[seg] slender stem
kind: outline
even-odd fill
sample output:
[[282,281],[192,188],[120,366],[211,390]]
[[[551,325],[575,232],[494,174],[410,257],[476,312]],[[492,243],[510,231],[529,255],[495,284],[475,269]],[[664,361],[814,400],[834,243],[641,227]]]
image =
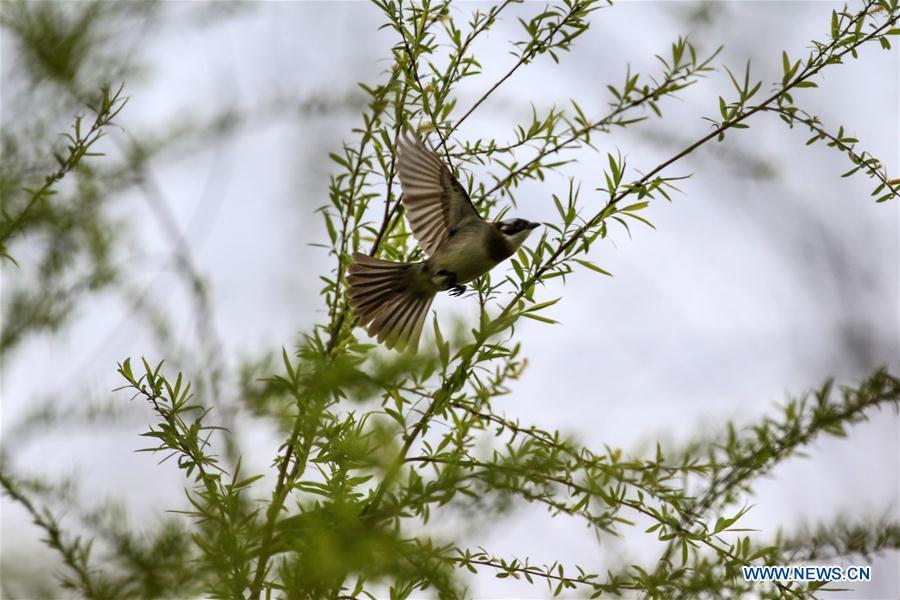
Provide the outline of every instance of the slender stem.
[[[489,567],[500,571],[520,573],[538,577],[549,580],[583,585],[591,587],[596,590],[601,590],[608,586],[583,577],[570,577],[555,575],[550,571],[543,571],[534,567],[524,566],[516,567],[509,563],[504,564],[491,560],[480,559],[464,557],[447,557],[448,560],[465,565],[471,564]],[[639,591],[644,589],[635,585],[628,584],[616,583],[615,588],[622,589]]]
[[88,563],[88,554],[78,538],[73,543],[67,543],[63,538],[63,532],[59,524],[46,509],[39,510],[29,498],[21,491],[16,483],[4,472],[0,470],[0,486],[5,494],[18,503],[29,513],[34,523],[46,533],[45,543],[60,554],[65,565],[76,574],[80,591],[85,597],[90,599],[111,597],[111,593],[101,581],[94,581],[94,575],[97,569],[92,569]]
[[[543,481],[561,485],[583,495],[591,496],[595,495],[591,489],[574,481],[570,478],[553,475],[536,474],[533,470],[495,463],[486,463],[474,460],[465,461],[453,460],[446,460],[435,457],[410,457],[407,462],[441,463],[452,464],[472,469],[479,468],[488,472],[499,469],[518,473],[530,477],[538,477]],[[722,540],[715,534],[699,537],[678,522],[669,520],[663,514],[647,508],[642,502],[625,498],[621,498],[618,503],[648,517],[659,523],[676,531],[684,537],[694,540],[708,547],[718,555],[730,559],[736,563],[741,561],[729,548],[728,543]],[[799,593],[795,590],[778,582],[773,582],[783,591],[799,597]]]
[[[696,149],[763,110],[799,84],[815,75],[830,61],[811,61],[795,79],[784,85],[760,104],[752,107],[735,118],[718,125],[708,134],[700,138],[667,160],[659,164],[635,182],[626,186],[609,200],[603,208],[565,240],[520,288],[501,313],[501,317],[507,314],[514,304],[523,297],[525,290],[535,283],[554,263],[558,257],[607,216],[608,211],[623,199],[638,190],[663,170],[692,153]],[[895,23],[900,16],[894,16],[877,28],[833,56],[839,59],[851,52],[864,43],[876,37]],[[856,18],[863,18],[867,14],[868,6],[866,11],[861,12]],[[819,52],[820,57],[828,50]],[[835,47],[833,41],[830,47]]]
[[466,39],[460,47],[459,52],[453,57],[449,71],[449,76],[445,79],[440,92],[435,96],[444,99],[451,86],[456,80],[456,76],[458,69],[467,50],[470,45],[481,33],[489,28],[494,22],[499,14],[510,4],[518,0],[505,0],[502,4],[496,7],[492,7],[486,15],[484,20],[479,26],[473,27]]
[[[879,371],[868,379],[868,383],[881,380],[891,385],[879,393],[862,399],[858,404],[848,405],[822,422],[812,423],[804,430],[790,430],[771,440],[750,455],[729,465],[730,470],[723,478],[712,480],[701,498],[685,509],[681,522],[682,527],[687,527],[691,521],[700,521],[717,500],[734,489],[752,473],[763,474],[798,448],[806,445],[823,431],[827,431],[829,427],[850,421],[870,408],[889,401],[897,401],[900,396],[900,380],[891,377],[885,372]],[[662,568],[675,547],[670,541],[658,562],[658,569]],[[762,456],[766,460],[760,465]]]
[[399,104],[396,106],[395,117],[395,124],[393,140],[390,150],[391,156],[390,164],[387,175],[387,186],[385,200],[384,214],[381,225],[369,253],[370,256],[375,256],[378,250],[386,232],[392,216],[397,210],[402,203],[399,197],[391,208],[390,203],[392,196],[392,190],[396,175],[397,147],[402,126],[402,121],[401,117],[409,87],[405,81]]
[[539,49],[546,47],[561,28],[568,23],[572,16],[588,6],[589,2],[579,2],[571,7],[566,15],[556,24],[539,44],[535,44],[531,46],[520,56],[518,61],[513,65],[511,69],[489,88],[469,109],[455,124],[450,131],[451,134],[502,84],[508,79],[524,64],[534,58]]
[[427,92],[420,79],[417,66],[417,54],[410,48],[402,22],[402,0],[398,1],[398,9],[400,16],[398,27],[407,56],[407,69],[414,79],[419,88],[422,105],[428,115],[431,122],[432,128],[437,134],[445,153],[449,165],[452,168],[451,156],[447,145],[446,138],[440,129],[437,117],[434,112],[434,109],[427,100]]
[[361,512],[361,516],[369,516],[379,505],[388,488],[397,477],[405,462],[409,451],[415,441],[422,433],[437,410],[438,401],[434,398],[426,410],[413,427],[412,431],[405,436],[404,442],[395,460],[389,468],[385,476],[377,487],[371,499],[366,503]]
[[53,186],[77,167],[84,156],[91,156],[88,151],[103,135],[103,128],[112,124],[113,120],[124,107],[128,99],[120,97],[125,84],[122,84],[114,94],[110,95],[110,87],[104,86],[96,111],[96,116],[89,130],[82,135],[80,126],[81,117],[77,118],[73,128],[76,135],[64,134],[71,142],[68,148],[68,153],[65,158],[57,156],[60,168],[45,177],[43,185],[36,190],[28,190],[31,196],[24,209],[13,218],[0,224],[0,253],[4,253],[5,244],[31,214],[39,201],[51,195]]
[[[340,243],[339,247],[335,249],[338,259],[336,271],[333,298],[330,314],[332,322],[326,353],[330,355],[337,346],[340,336],[341,329],[348,313],[349,299],[341,293],[341,289],[346,266],[344,261],[347,253],[349,221],[353,213],[353,207],[358,189],[362,190],[367,175],[362,172],[366,164],[365,151],[366,147],[373,136],[373,130],[383,108],[379,109],[378,104],[373,102],[373,112],[372,117],[366,120],[367,126],[362,133],[358,149],[356,153],[356,164],[350,168],[347,197],[342,203]],[[396,73],[384,89],[388,90],[393,83]]]
[[821,138],[829,140],[831,145],[846,153],[857,166],[865,171],[870,177],[877,178],[891,193],[895,197],[900,197],[900,180],[890,180],[880,167],[880,163],[866,164],[865,159],[866,151],[859,155],[855,151],[853,145],[847,143],[821,126],[815,117],[801,110],[792,110],[781,107],[765,107],[765,111],[775,113],[789,120],[792,127],[794,122],[804,124]]
[[[651,100],[659,97],[662,91],[667,89],[671,85],[687,79],[695,74],[697,70],[693,70],[673,78],[668,78],[660,85],[628,103],[618,106],[605,116],[595,122],[587,124],[581,128],[573,131],[573,133],[562,141],[541,152],[534,158],[496,182],[491,188],[484,193],[485,198],[506,186],[509,182],[528,170],[535,164],[547,156],[554,154],[592,132],[610,126],[615,118],[632,109],[640,106]],[[698,68],[704,68],[713,57],[701,64]]]
[[272,543],[274,536],[274,531],[277,518],[283,507],[288,491],[287,480],[288,466],[292,457],[293,450],[298,441],[300,431],[301,421],[299,417],[295,421],[294,428],[290,437],[285,446],[284,453],[280,460],[277,482],[271,502],[266,513],[266,521],[263,528],[262,539],[253,580],[250,587],[250,598],[254,599],[259,597],[268,567],[268,561],[272,553]]

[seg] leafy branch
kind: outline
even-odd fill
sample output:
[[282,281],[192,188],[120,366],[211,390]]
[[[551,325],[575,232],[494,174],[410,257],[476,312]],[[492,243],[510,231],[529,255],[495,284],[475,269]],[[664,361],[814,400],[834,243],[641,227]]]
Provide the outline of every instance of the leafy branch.
[[[481,333],[472,347],[466,349],[465,355],[470,356],[487,338],[486,333],[497,333],[511,326],[516,315],[510,313],[524,297],[530,296],[535,286],[547,272],[574,254],[576,244],[583,241],[589,242],[603,232],[597,229],[604,221],[616,214],[616,206],[626,197],[636,194],[639,200],[647,197],[652,198],[655,191],[659,191],[668,180],[657,176],[664,170],[714,139],[720,139],[728,129],[744,126],[744,121],[771,105],[784,100],[791,90],[807,82],[826,66],[839,63],[847,54],[854,54],[861,45],[886,36],[900,18],[900,12],[895,8],[884,21],[865,34],[854,34],[848,39],[839,37],[826,45],[822,45],[801,70],[793,69],[796,74],[786,78],[775,92],[760,104],[736,112],[712,130],[628,185],[619,185],[624,167],[620,166],[610,157],[613,185],[608,190],[610,198],[601,210],[561,241],[540,264],[535,266],[521,282],[511,300],[507,302],[488,330]],[[880,0],[870,0],[860,12],[850,17],[844,17],[846,23],[838,34],[846,35],[860,28],[876,6],[882,6]],[[468,361],[463,359],[451,379],[455,381],[465,381],[465,373],[468,368]],[[626,212],[641,208],[643,204],[626,207]],[[581,245],[577,250],[583,252],[588,250],[590,243]],[[543,240],[534,256],[540,256],[544,246]],[[526,312],[520,307],[517,314]],[[742,97],[742,103],[749,98]]]
[[123,84],[114,93],[109,85],[104,85],[97,103],[87,107],[96,114],[93,122],[85,129],[82,116],[76,117],[71,133],[67,132],[62,135],[69,141],[65,154],[52,153],[58,165],[56,170],[45,177],[42,185],[37,188],[23,188],[29,198],[24,208],[12,217],[4,207],[2,211],[4,220],[0,224],[0,256],[14,262],[7,249],[9,240],[21,229],[38,204],[56,194],[55,185],[69,173],[76,169],[84,157],[102,156],[102,153],[91,151],[92,146],[103,137],[105,128],[111,126],[129,98],[122,96]]
[[[522,49],[516,62],[508,71],[474,102],[467,112],[457,119],[450,132],[454,131],[491,95],[523,65],[529,63],[539,54],[548,53],[554,61],[558,62],[557,50],[568,51],[573,40],[584,33],[589,27],[586,18],[590,13],[598,9],[596,0],[565,0],[563,9],[550,6],[544,11],[523,25],[529,35],[529,40],[517,43]],[[555,37],[562,32],[561,38]]]
[[480,548],[476,551],[454,548],[456,556],[449,555],[448,559],[456,563],[458,567],[477,574],[477,566],[486,567],[497,571],[496,577],[501,579],[510,578],[517,580],[522,579],[533,584],[535,579],[541,579],[546,582],[548,589],[555,597],[570,589],[577,589],[578,585],[589,587],[593,592],[591,599],[605,593],[619,593],[624,590],[641,591],[641,587],[637,585],[615,580],[605,583],[595,581],[599,575],[586,572],[577,567],[578,575],[566,575],[564,566],[558,563],[543,565],[534,565],[527,559],[497,557]]
[[159,424],[141,435],[158,441],[159,445],[139,450],[143,452],[166,452],[163,462],[175,457],[178,468],[196,483],[193,492],[186,495],[193,509],[187,512],[201,527],[193,537],[201,552],[201,569],[217,574],[211,590],[219,597],[241,596],[250,585],[250,567],[247,557],[251,556],[258,530],[257,517],[259,510],[250,508],[242,498],[244,493],[262,474],[240,480],[240,462],[229,480],[222,480],[228,475],[219,465],[215,455],[209,454],[211,433],[222,428],[204,424],[204,419],[211,410],[192,403],[191,384],[184,382],[180,372],[173,385],[162,373],[162,362],[153,367],[146,359],[142,360],[143,374],[136,376],[128,358],[118,365],[118,372],[128,384],[123,388],[135,391],[132,398],[143,397],[159,418]]
[[900,550],[900,522],[884,518],[871,522],[858,519],[840,518],[833,522],[821,523],[814,527],[802,527],[798,530],[787,534],[780,533],[773,542],[773,547],[778,547],[785,563],[797,563],[803,561],[820,561],[861,557],[869,559],[886,550]]
[[[847,155],[848,158],[855,166],[840,176],[848,177],[860,171],[878,182],[871,196],[879,196],[875,201],[881,203],[893,198],[900,198],[900,179],[889,179],[885,165],[878,159],[865,151],[857,152],[858,139],[847,135],[843,126],[839,127],[837,133],[832,133],[825,129],[818,117],[794,106],[766,107],[764,110],[777,114],[792,128],[797,124],[805,125],[813,135],[806,141],[806,145],[811,145],[821,140],[825,140],[828,147],[836,148]],[[886,191],[882,196],[878,195]]]
[[[888,404],[900,408],[900,380],[883,369],[878,369],[857,388],[842,388],[838,399],[834,398],[834,383],[830,379],[811,396],[807,395],[791,401],[781,408],[782,419],[767,418],[741,435],[730,426],[727,439],[711,446],[710,454],[704,474],[709,480],[704,492],[684,507],[685,518],[681,519],[681,526],[703,519],[711,508],[720,503],[727,504],[736,501],[738,492],[748,491],[751,483],[822,434],[845,437],[847,426],[864,421],[872,410]],[[658,569],[663,569],[675,548],[675,541],[668,544],[658,563]]]
[[85,543],[78,537],[73,540],[67,540],[58,521],[48,509],[39,509],[9,474],[0,470],[0,484],[4,493],[25,508],[34,522],[46,535],[44,542],[59,553],[64,563],[75,575],[74,579],[67,577],[63,578],[62,583],[65,588],[79,591],[83,596],[92,600],[101,600],[117,598],[118,596],[111,587],[90,564],[91,542]]
[[[610,112],[605,116],[593,121],[586,119],[578,104],[573,104],[577,114],[568,131],[540,149],[536,156],[527,162],[510,170],[504,177],[498,178],[494,185],[481,194],[485,198],[501,191],[508,194],[508,187],[524,175],[533,172],[542,160],[572,146],[578,142],[590,143],[590,134],[597,131],[607,131],[614,125],[623,127],[643,120],[642,118],[623,120],[622,116],[633,109],[647,105],[660,117],[661,113],[658,104],[660,99],[695,84],[700,77],[712,70],[711,64],[722,48],[717,49],[703,60],[698,60],[695,48],[684,38],[679,38],[672,46],[671,60],[656,56],[666,69],[661,81],[651,78],[649,83],[639,84],[639,74],[626,73],[625,82],[621,88],[608,86],[615,99]],[[491,149],[491,153],[509,151],[525,142],[521,142],[503,148]],[[539,128],[532,127],[531,131]]]

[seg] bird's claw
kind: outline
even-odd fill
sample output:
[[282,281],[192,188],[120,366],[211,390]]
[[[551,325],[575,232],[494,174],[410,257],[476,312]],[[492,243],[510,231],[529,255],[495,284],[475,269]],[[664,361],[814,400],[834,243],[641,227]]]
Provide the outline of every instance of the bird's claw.
[[465,285],[456,285],[449,289],[449,294],[452,296],[457,297],[463,294],[467,289]]

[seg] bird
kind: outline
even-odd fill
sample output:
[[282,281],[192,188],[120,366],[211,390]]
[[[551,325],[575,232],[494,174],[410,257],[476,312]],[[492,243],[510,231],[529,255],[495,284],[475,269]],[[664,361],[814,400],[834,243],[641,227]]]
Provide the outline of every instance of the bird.
[[457,297],[466,291],[466,284],[483,275],[514,254],[539,224],[519,217],[490,222],[481,217],[465,190],[436,152],[416,134],[407,130],[398,136],[397,172],[402,192],[401,199],[412,232],[427,257],[424,261],[407,263],[390,261],[354,252],[347,273],[349,304],[362,326],[388,348],[416,352],[426,315],[437,293],[445,291]]

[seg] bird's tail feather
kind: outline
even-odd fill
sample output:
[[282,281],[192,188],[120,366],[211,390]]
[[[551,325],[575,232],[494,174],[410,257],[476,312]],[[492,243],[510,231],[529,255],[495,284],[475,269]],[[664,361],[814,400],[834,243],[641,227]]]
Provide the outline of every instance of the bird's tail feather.
[[416,292],[411,289],[414,265],[383,260],[358,253],[354,253],[348,272],[350,304],[362,325],[366,327],[369,335],[375,337],[389,348],[397,347],[412,351],[416,350],[427,313],[435,294]]

